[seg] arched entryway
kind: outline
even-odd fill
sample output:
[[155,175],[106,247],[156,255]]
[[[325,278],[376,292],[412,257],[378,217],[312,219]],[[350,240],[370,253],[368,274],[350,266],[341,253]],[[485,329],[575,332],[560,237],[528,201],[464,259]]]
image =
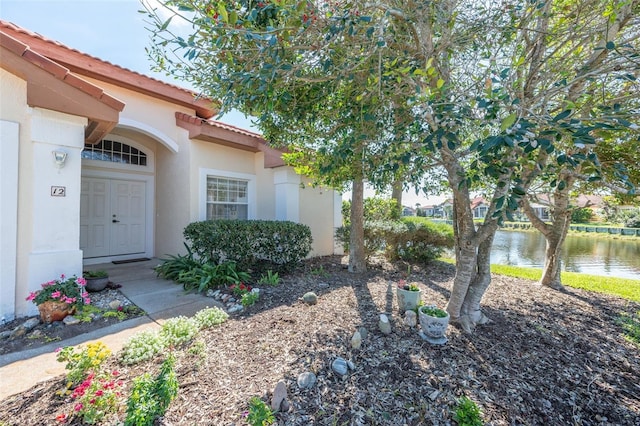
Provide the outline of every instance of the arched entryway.
[[94,145],[87,144],[82,154],[82,167],[80,217],[80,248],[83,252],[84,263],[86,264],[153,256],[154,238],[153,230],[155,182],[155,156],[151,148],[131,138],[113,134]]

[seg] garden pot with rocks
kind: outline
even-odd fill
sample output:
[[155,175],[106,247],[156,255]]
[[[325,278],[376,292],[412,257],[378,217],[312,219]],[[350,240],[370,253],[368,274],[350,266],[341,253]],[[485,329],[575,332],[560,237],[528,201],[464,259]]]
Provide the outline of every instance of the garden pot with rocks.
[[420,304],[421,300],[421,295],[422,293],[417,284],[413,283],[412,284],[400,285],[397,288],[397,300],[400,312],[404,313],[409,310],[413,310],[417,309]]
[[420,335],[423,339],[432,344],[439,345],[445,344],[448,340],[446,336],[446,332],[449,322],[450,317],[447,312],[434,306],[423,306],[418,309],[419,321],[421,329]]

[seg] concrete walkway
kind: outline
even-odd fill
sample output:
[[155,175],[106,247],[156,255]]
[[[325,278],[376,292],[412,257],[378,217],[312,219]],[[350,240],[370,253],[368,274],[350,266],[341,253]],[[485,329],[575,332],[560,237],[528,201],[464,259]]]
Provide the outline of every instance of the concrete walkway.
[[206,307],[220,306],[215,300],[193,293],[185,294],[180,285],[157,277],[153,269],[160,261],[154,260],[117,265],[111,264],[92,265],[86,269],[109,271],[110,282],[122,285],[120,291],[135,304],[146,312],[146,316],[129,320],[66,340],[56,342],[37,348],[0,356],[0,401],[11,395],[27,390],[38,383],[65,373],[64,365],[56,361],[55,349],[64,346],[73,346],[101,340],[115,355],[132,335],[146,329],[158,329],[164,320],[181,315],[189,316]]

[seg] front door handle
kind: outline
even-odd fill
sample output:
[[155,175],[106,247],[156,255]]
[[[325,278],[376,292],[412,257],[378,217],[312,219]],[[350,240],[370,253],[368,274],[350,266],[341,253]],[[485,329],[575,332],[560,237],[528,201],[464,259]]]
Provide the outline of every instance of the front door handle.
[[118,223],[121,221],[114,219],[113,218],[112,223]]

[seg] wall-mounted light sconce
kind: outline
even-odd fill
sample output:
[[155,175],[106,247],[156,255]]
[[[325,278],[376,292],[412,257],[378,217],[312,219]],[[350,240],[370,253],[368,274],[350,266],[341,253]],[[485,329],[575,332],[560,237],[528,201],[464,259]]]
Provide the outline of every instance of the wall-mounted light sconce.
[[55,164],[59,169],[63,167],[64,167],[67,156],[67,153],[63,151],[54,151],[56,150],[52,151],[53,159]]

